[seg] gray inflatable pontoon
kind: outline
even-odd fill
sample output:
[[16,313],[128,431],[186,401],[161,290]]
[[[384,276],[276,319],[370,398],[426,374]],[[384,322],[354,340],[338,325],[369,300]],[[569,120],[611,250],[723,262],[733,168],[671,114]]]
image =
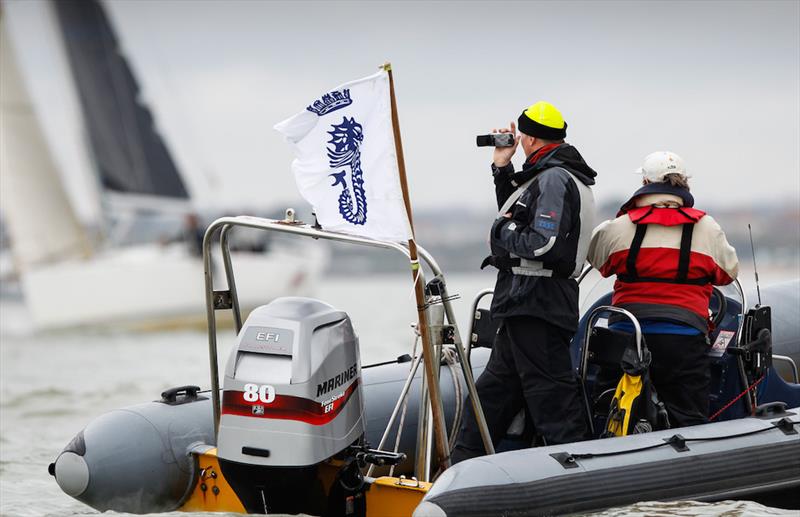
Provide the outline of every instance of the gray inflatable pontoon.
[[777,506],[797,508],[800,491],[800,435],[796,432],[800,419],[800,410],[795,409],[767,418],[749,418],[687,428],[570,444],[507,452],[465,461],[445,471],[435,483],[413,515],[419,517],[515,515],[558,515],[590,511],[642,501],[686,499],[704,501],[753,498]]
[[[716,421],[705,425],[568,444],[510,451],[468,460],[450,468],[440,476],[413,515],[417,517],[516,515],[553,515],[595,511],[642,501],[748,499],[783,508],[800,509],[800,387],[797,383],[796,361],[800,360],[800,280],[762,288],[764,308],[750,310],[739,329],[741,303],[730,298],[715,300],[716,328],[711,335],[711,412]],[[758,361],[736,349],[738,334],[760,320],[771,322],[771,366],[752,376],[749,370]],[[573,346],[573,360],[579,368],[587,319],[585,315]],[[743,396],[747,385],[755,384],[753,400]],[[611,301],[608,294],[586,312]],[[593,382],[591,372],[585,378],[587,384]]]
[[[178,509],[190,495],[197,479],[196,462],[189,452],[197,445],[214,443],[214,435],[211,400],[203,395],[192,395],[193,388],[182,387],[165,393],[161,400],[114,410],[100,416],[87,425],[65,448],[49,469],[64,492],[97,510],[142,513],[168,512]],[[375,446],[379,443],[399,394],[408,375],[410,363],[393,364],[362,368],[367,442]],[[399,448],[408,458],[395,471],[395,475],[412,474],[419,404],[409,402]],[[448,429],[454,421],[455,391],[450,368],[442,368],[440,381]],[[482,371],[489,355],[487,349],[475,349],[472,354],[471,362],[476,376]],[[420,368],[410,389],[410,400],[419,401],[422,373]]]

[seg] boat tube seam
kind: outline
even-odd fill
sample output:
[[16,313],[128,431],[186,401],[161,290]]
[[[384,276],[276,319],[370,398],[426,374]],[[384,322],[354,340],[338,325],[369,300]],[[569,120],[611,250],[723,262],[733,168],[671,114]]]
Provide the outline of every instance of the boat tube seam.
[[[513,516],[572,513],[618,506],[642,500],[668,500],[713,493],[747,490],[758,485],[772,485],[790,480],[800,483],[800,441],[787,441],[782,443],[751,447],[741,451],[726,451],[703,455],[693,455],[641,464],[565,474],[551,478],[503,485],[478,486],[454,490],[426,499],[444,510],[447,515],[470,516],[495,515]],[[736,487],[730,488],[732,478],[719,475],[723,473],[737,472]]]
[[754,495],[766,491],[771,491],[791,488],[796,487],[800,487],[800,478],[795,480],[783,481],[737,489],[717,491],[711,494],[699,494],[681,499],[689,499],[697,501],[705,501],[712,502],[722,500],[740,498]]

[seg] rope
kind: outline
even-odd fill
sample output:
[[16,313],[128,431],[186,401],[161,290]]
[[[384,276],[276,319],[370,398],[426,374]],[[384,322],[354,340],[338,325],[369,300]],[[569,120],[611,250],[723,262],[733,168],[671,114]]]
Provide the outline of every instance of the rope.
[[463,415],[463,389],[458,374],[458,370],[457,366],[458,358],[455,350],[450,347],[443,347],[443,356],[448,367],[449,367],[454,387],[455,401],[455,408],[453,422],[448,442],[450,453],[454,449],[458,435],[459,425]]
[[[458,437],[458,422],[460,422],[463,416],[463,389],[458,374],[458,370],[457,366],[458,358],[454,349],[450,347],[442,347],[442,355],[446,364],[450,370],[454,388],[455,398],[455,407],[453,423],[448,439],[448,443],[449,451],[452,452]],[[408,395],[404,401],[400,416],[393,452],[398,452],[404,427],[404,423],[407,412],[408,400]],[[416,336],[413,344],[411,356],[416,360],[416,352],[420,337],[418,330],[416,330]],[[389,476],[394,476],[394,465],[390,467]],[[411,365],[413,367],[413,359]]]
[[[397,431],[396,438],[393,450],[394,454],[398,452],[405,420],[410,392],[408,393],[404,400]],[[415,336],[412,347],[412,360],[410,364],[409,373],[415,364],[417,347],[421,335],[419,331],[418,326],[414,326]],[[394,473],[395,465],[391,465],[388,476],[393,477]]]
[[[715,419],[745,395],[749,392],[753,390],[765,379],[766,373],[762,375],[762,376],[746,389],[738,395],[710,417],[709,418],[709,423]],[[756,408],[754,406],[753,410]]]
[[[592,453],[570,454],[573,459],[591,459],[614,456],[645,451],[670,445],[673,443],[665,440],[654,444],[637,448],[601,453]],[[716,441],[744,437],[754,435],[779,429],[779,426],[771,426],[729,435],[708,437],[700,437],[684,438],[684,442]],[[798,422],[792,422],[793,426]]]
[[415,296],[416,285],[419,281],[422,274],[422,269],[418,260],[411,260],[410,263],[411,270],[414,272],[414,276],[410,293],[408,298],[412,300]]
[[[458,355],[452,347],[443,347],[442,354],[448,366],[451,370],[451,374],[454,385],[455,397],[455,412],[452,426],[450,434],[448,438],[448,457],[452,452],[456,443],[460,426],[460,422],[463,416],[463,403],[464,405],[463,390],[459,377],[457,375],[457,369],[456,364],[458,361]],[[435,480],[441,475],[444,470],[443,466],[439,465],[438,469],[430,479]],[[457,344],[454,346],[461,346]]]

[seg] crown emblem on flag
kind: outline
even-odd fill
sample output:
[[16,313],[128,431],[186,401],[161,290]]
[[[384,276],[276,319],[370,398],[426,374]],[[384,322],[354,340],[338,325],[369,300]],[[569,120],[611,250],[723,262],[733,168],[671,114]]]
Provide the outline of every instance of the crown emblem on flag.
[[341,91],[334,91],[324,95],[306,108],[309,111],[315,113],[319,116],[322,116],[342,108],[349,106],[352,102],[349,89],[344,89]]

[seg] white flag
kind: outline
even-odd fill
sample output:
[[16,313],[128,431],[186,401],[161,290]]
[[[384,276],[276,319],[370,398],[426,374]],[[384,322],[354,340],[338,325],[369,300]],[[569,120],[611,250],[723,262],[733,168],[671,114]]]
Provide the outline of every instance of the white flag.
[[374,75],[344,84],[314,100],[305,110],[274,126],[293,147],[296,158],[291,165],[300,193],[314,208],[319,223],[324,229],[394,241],[407,241],[411,234],[400,185],[391,118],[390,95],[388,73],[383,70]]

